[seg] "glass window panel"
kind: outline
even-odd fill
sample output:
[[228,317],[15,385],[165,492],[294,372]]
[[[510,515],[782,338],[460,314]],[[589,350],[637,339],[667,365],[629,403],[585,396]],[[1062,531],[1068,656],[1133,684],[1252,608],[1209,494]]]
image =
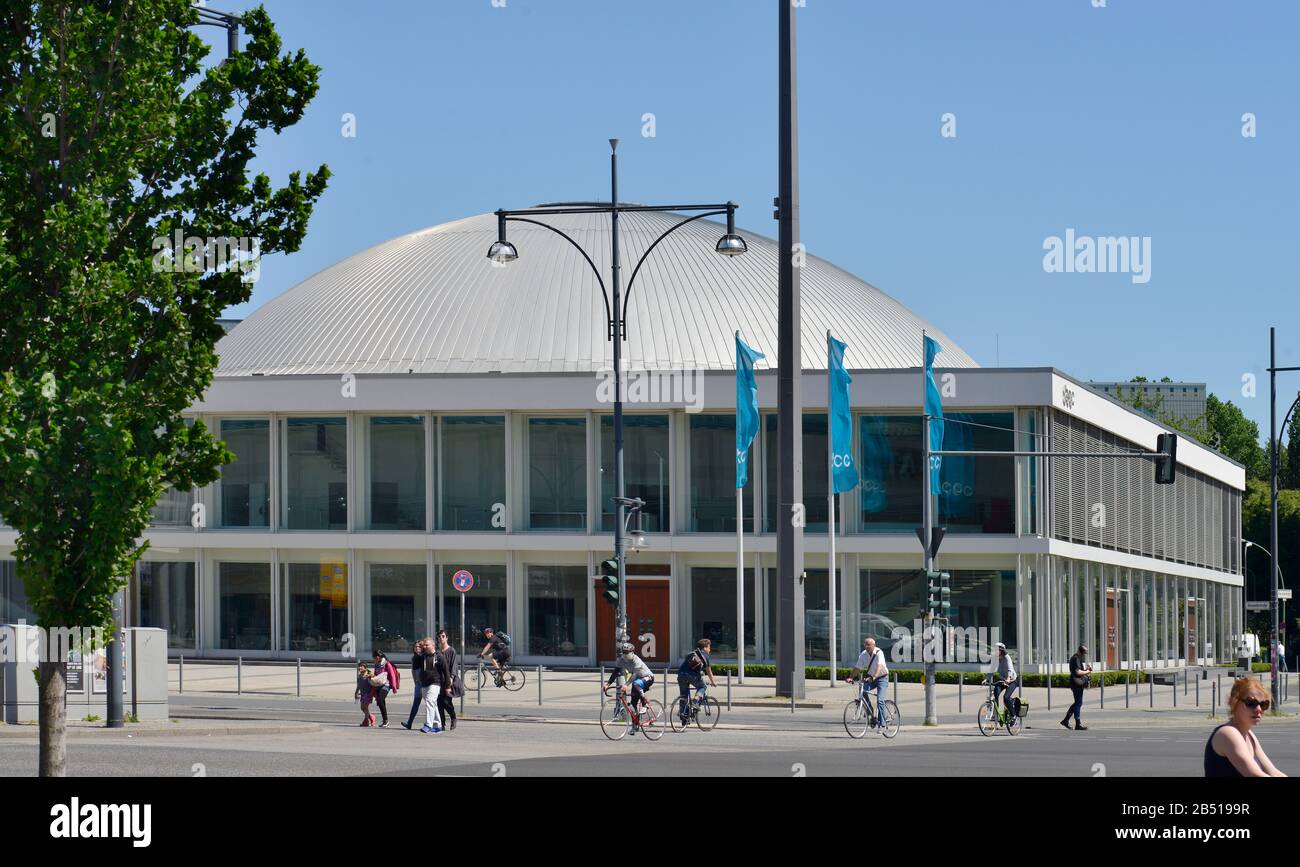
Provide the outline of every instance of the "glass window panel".
[[347,528],[347,434],[346,419],[341,417],[293,418],[284,420],[284,526],[288,529],[343,530]]
[[440,530],[477,531],[504,530],[504,525],[493,527],[494,507],[505,502],[505,421],[503,416],[450,416],[442,418],[441,435],[441,513]]
[[28,603],[27,596],[23,582],[17,573],[15,560],[0,560],[0,624],[16,624],[20,619],[29,624],[35,624],[37,620],[33,610]]
[[[802,421],[803,501],[806,512],[806,532],[828,532],[828,449],[827,416],[823,414],[805,414]],[[765,532],[776,532],[778,485],[778,416],[770,414],[765,417],[766,482],[765,487]]]
[[218,563],[217,568],[217,648],[230,650],[271,650],[271,576],[269,563]]
[[[645,503],[641,518],[643,531],[651,532],[665,532],[669,530],[670,453],[669,446],[669,422],[667,416],[627,415],[624,419],[624,487],[627,498],[641,498]],[[602,530],[612,531],[614,526],[614,453],[613,420],[612,416],[601,416],[601,480]]]
[[466,651],[466,666],[470,665],[474,655],[482,649],[485,642],[483,631],[486,627],[509,632],[507,616],[507,570],[505,565],[447,563],[442,568],[440,583],[443,595],[443,626],[447,631],[449,640],[459,652],[461,646],[460,593],[451,587],[451,576],[460,569],[468,570],[474,577],[474,588],[465,595]]
[[951,625],[965,630],[978,629],[974,636],[967,630],[966,636],[975,638],[978,643],[966,640],[968,654],[992,655],[992,647],[1000,640],[1012,651],[1017,650],[1016,607],[1016,586],[1014,570],[951,570],[951,596],[954,612],[950,619]]
[[530,418],[528,432],[529,472],[529,526],[533,529],[586,529],[586,447],[585,418]]
[[368,447],[369,527],[376,530],[423,530],[425,526],[425,446],[424,419],[420,417],[373,417],[368,419]]
[[139,611],[138,622],[141,627],[166,629],[168,634],[168,648],[193,650],[196,646],[195,565],[192,561],[140,561],[137,566],[137,587]]
[[174,528],[189,527],[191,520],[191,508],[194,498],[194,491],[179,491],[170,485],[166,485],[152,511],[151,526],[163,528]]
[[381,650],[397,659],[410,652],[415,641],[430,634],[427,622],[427,591],[426,568],[423,564],[373,564],[368,564],[372,641],[372,648]]
[[220,507],[219,527],[269,527],[270,452],[269,421],[262,419],[247,420],[221,420],[219,434],[236,459],[222,468],[219,486]]
[[911,532],[922,523],[923,495],[921,420],[919,416],[863,416],[860,421],[861,452],[860,471],[861,523],[864,532]]
[[924,616],[927,600],[926,582],[920,569],[905,570],[861,570],[859,585],[859,627],[860,641],[871,636],[892,660],[892,649],[899,639],[894,637],[894,630],[902,626],[911,634],[918,630],[916,620]]
[[342,650],[348,628],[348,568],[344,561],[322,560],[314,563],[285,563],[281,565],[283,627],[280,638],[281,650],[322,651]]
[[[691,530],[697,532],[736,532],[736,435],[734,415],[708,414],[690,414],[690,486]],[[751,464],[745,488],[744,523],[746,532],[754,532],[752,498],[757,450],[757,443],[749,452],[748,459]]]
[[[808,569],[804,584],[805,604],[804,618],[805,658],[808,664],[827,661],[829,657],[829,572],[824,569]],[[768,569],[767,574],[767,637],[771,654],[775,656],[777,648],[777,630],[779,615],[778,583],[776,570]],[[842,649],[842,630],[837,623],[837,645]],[[837,591],[837,609],[841,609],[840,595]],[[841,584],[844,578],[841,571]]]
[[[715,658],[735,660],[737,632],[736,613],[736,571],[734,567],[693,567],[691,571],[691,593],[692,633],[684,646],[690,649],[699,638],[711,639]],[[756,656],[754,570],[748,567],[745,571],[745,659],[753,660]]]
[[528,653],[536,656],[589,657],[588,636],[588,614],[587,569],[582,566],[547,566],[527,566],[527,613],[526,617]]
[[[943,457],[940,476],[943,493],[938,497],[938,522],[950,532],[1014,533],[1014,458],[992,457]],[[947,413],[942,447],[946,450],[1014,450],[1014,413],[1001,413]]]

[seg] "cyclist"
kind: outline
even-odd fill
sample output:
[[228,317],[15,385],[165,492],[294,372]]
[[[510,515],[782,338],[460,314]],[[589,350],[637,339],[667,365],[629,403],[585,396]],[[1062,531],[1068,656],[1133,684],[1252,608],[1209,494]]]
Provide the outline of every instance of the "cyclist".
[[884,699],[887,686],[889,672],[883,650],[877,647],[874,638],[868,637],[863,640],[863,650],[845,682],[853,683],[861,671],[863,675],[863,693],[873,689],[876,693],[877,721],[880,726],[885,726],[885,716]]
[[685,722],[690,720],[689,690],[693,685],[697,691],[696,702],[702,701],[707,689],[703,677],[707,675],[710,686],[717,686],[711,667],[710,657],[711,649],[711,639],[703,638],[697,642],[696,648],[685,656],[679,668],[678,681],[681,701],[679,703],[681,719]]
[[993,700],[996,704],[1001,693],[1003,700],[1008,716],[1013,715],[1014,711],[1011,703],[1014,686],[1018,676],[1011,658],[1004,643],[998,641],[996,648],[998,655],[996,662],[996,671],[992,673],[994,677],[993,690]]
[[624,682],[619,688],[621,693],[630,694],[629,706],[634,710],[644,699],[644,692],[654,684],[654,678],[650,669],[640,657],[636,655],[634,645],[624,642],[620,647],[621,654],[617,665],[606,683],[613,684],[620,676],[624,677]]
[[491,627],[485,627],[483,633],[486,643],[478,655],[481,658],[490,655],[495,672],[494,676],[500,686],[500,673],[509,664],[512,654],[509,638],[505,633],[497,632]]

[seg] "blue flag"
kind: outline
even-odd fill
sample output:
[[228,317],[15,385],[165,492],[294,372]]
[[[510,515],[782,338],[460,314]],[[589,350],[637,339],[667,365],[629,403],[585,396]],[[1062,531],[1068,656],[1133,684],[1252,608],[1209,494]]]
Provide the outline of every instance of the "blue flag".
[[[924,336],[925,415],[930,416],[929,429],[929,446],[931,450],[942,450],[944,438],[944,421],[939,389],[935,383],[933,365],[935,357],[943,348],[929,336]],[[940,470],[942,463],[941,455],[930,455],[930,488],[932,494],[937,495],[942,493]]]
[[844,367],[844,355],[847,345],[831,336],[827,332],[829,392],[829,416],[833,493],[838,494],[851,490],[859,484],[859,475],[852,457],[852,421],[849,397],[849,384],[853,381]]
[[736,351],[736,488],[744,488],[748,478],[748,457],[751,444],[758,431],[760,422],[754,367],[755,361],[766,357],[745,344],[737,333],[735,337]]

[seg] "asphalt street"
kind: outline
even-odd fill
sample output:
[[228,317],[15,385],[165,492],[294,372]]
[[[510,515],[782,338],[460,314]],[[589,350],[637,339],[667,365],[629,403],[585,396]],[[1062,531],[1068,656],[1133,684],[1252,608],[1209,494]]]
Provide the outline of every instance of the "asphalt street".
[[[971,720],[952,719],[936,730],[908,724],[893,741],[872,734],[860,741],[848,738],[834,709],[796,713],[764,708],[732,712],[713,732],[668,732],[657,743],[632,734],[617,743],[603,737],[594,710],[571,707],[495,710],[475,720],[472,704],[456,732],[428,736],[400,729],[396,712],[390,729],[358,728],[356,707],[345,702],[189,695],[173,697],[172,715],[181,719],[296,720],[320,725],[319,732],[257,735],[98,736],[71,734],[68,744],[70,776],[313,776],[404,775],[427,776],[599,776],[611,773],[674,776],[1014,776],[1135,777],[1201,776],[1203,743],[1215,723],[1201,716],[1118,717],[1094,722],[1086,732],[1065,731],[1052,719],[1032,719],[1023,734],[982,736]],[[1275,764],[1287,773],[1300,774],[1300,718],[1267,719],[1257,732]],[[0,738],[0,775],[34,775],[36,738]]]

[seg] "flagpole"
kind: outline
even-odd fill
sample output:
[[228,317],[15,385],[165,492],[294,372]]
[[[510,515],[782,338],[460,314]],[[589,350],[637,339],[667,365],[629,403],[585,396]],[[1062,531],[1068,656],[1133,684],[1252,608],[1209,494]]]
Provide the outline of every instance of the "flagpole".
[[[928,361],[925,330],[922,334],[922,385],[923,483],[923,564],[927,577],[933,566],[931,541],[933,533],[933,519],[931,499],[932,472],[931,468],[930,418],[926,409]],[[926,653],[924,695],[925,714],[924,725],[938,725],[934,690],[935,664],[932,652]],[[932,610],[928,609],[925,616],[927,627],[925,639],[930,639],[929,630],[933,627]],[[924,653],[925,643],[923,639],[922,648]]]
[[736,491],[737,501],[737,637],[738,681],[743,685],[744,679],[745,664],[744,641],[745,635],[744,612],[744,562],[743,527],[743,488],[737,487]]
[[831,358],[831,333],[829,328],[826,333],[827,339],[828,367],[827,418],[829,550],[829,617],[828,621],[829,643],[829,684],[833,689],[836,685],[837,673],[837,652],[836,631],[838,576],[835,541],[836,537],[836,524],[833,427],[834,387]]

